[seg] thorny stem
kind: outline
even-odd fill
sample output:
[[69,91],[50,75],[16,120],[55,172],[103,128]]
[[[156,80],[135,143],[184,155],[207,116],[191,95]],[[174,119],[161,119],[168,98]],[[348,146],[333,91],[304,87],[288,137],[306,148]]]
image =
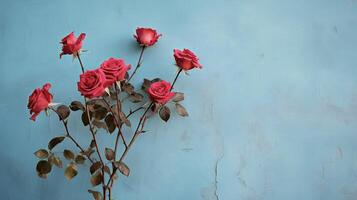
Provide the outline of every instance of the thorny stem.
[[124,145],[127,146],[125,139],[123,136],[123,135],[120,128],[121,128],[121,124],[117,119],[115,116],[114,112],[111,108],[110,104],[105,100],[105,98],[102,99],[103,101],[109,109],[111,114],[112,114],[117,128],[119,129],[117,137],[117,140],[119,140],[119,136],[121,136],[122,140]]
[[[66,136],[79,148],[81,152],[85,152],[85,151],[79,144],[71,135],[68,129],[68,127],[67,122],[63,120],[59,113],[54,108],[50,107],[51,111],[52,110],[58,115],[62,122],[64,126],[66,132]],[[95,163],[94,162],[90,157],[89,155],[83,154],[89,159],[91,163]]]
[[[153,104],[153,102],[151,102],[151,103],[146,109],[143,114],[140,118],[139,122],[137,126],[133,136],[129,143],[127,148],[124,151],[122,155],[119,160],[120,163],[123,159],[124,159],[131,147],[135,141],[135,140],[140,133],[139,129],[142,122],[146,120],[146,114],[149,110]],[[117,168],[114,168],[113,172],[110,177],[109,181],[108,179],[107,187],[108,187],[114,176],[116,172]]]
[[140,66],[141,66],[141,62],[145,48],[145,46],[142,46],[141,52],[137,63],[136,67],[131,75],[128,79],[127,82],[129,82],[137,71]]
[[[85,111],[87,115],[89,123],[90,133],[91,131],[92,136],[95,146],[96,150],[102,166],[101,168],[102,176],[103,194],[104,199],[102,200],[106,200],[106,188],[104,184],[105,180],[103,179],[105,178],[104,173],[104,166],[105,166],[101,155],[99,149],[98,144],[96,139],[94,130],[92,125],[91,118],[89,112],[88,105],[86,97],[84,97],[85,105]],[[80,57],[79,53],[77,53],[77,57],[81,67],[82,71],[83,74],[84,72],[84,67]]]

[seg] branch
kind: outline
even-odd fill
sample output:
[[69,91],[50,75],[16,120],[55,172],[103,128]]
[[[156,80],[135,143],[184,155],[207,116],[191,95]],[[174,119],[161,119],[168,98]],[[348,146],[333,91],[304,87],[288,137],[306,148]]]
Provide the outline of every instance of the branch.
[[136,67],[131,75],[128,79],[127,82],[129,82],[135,74],[140,66],[141,66],[141,62],[145,48],[145,46],[142,46],[142,49],[137,63]]
[[[54,108],[50,107],[50,109],[56,113],[61,120],[64,126],[66,132],[66,136],[71,140],[72,140],[75,145],[79,148],[81,152],[85,152],[85,151],[79,144],[71,135],[69,132],[67,123],[64,120],[58,112]],[[94,162],[90,157],[90,156],[85,154],[85,156],[89,159],[91,163],[95,163]]]

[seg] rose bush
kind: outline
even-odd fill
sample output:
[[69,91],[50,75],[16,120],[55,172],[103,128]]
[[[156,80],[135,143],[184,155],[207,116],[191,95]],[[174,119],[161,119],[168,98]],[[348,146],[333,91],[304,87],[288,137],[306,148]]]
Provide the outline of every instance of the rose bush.
[[[65,134],[52,138],[44,148],[37,150],[34,154],[40,159],[36,166],[36,171],[39,177],[44,178],[52,171],[52,165],[61,168],[65,166],[64,175],[69,181],[78,175],[79,165],[90,162],[89,170],[91,175],[90,182],[94,188],[101,184],[102,191],[88,190],[95,200],[112,200],[112,187],[114,182],[118,180],[118,172],[125,176],[130,176],[130,168],[125,162],[125,158],[131,148],[138,137],[145,132],[144,127],[147,120],[155,114],[166,122],[170,119],[171,109],[175,109],[177,114],[185,118],[189,114],[181,103],[184,99],[184,93],[172,91],[175,84],[182,70],[189,70],[193,68],[201,68],[196,55],[187,49],[182,51],[175,49],[174,54],[177,66],[181,68],[174,77],[172,84],[159,78],[144,79],[142,86],[137,88],[130,81],[142,63],[144,49],[155,44],[161,35],[151,28],[137,28],[135,37],[141,48],[140,55],[133,72],[129,75],[128,70],[132,67],[122,59],[112,57],[106,60],[96,69],[86,71],[81,59],[82,45],[85,36],[83,32],[77,39],[73,32],[61,39],[62,49],[61,55],[73,55],[79,62],[82,72],[77,83],[78,90],[84,98],[83,102],[76,100],[67,105],[53,103],[53,97],[49,90],[51,86],[48,82],[41,88],[36,88],[29,97],[28,106],[31,115],[30,119],[35,121],[36,117],[41,111],[48,110],[53,111],[59,118],[64,127]],[[90,138],[86,146],[82,146],[82,142],[78,143],[68,123],[72,112],[81,112],[81,119],[84,126],[89,127]],[[117,130],[113,145],[108,145],[104,148],[100,147],[97,141],[97,134],[100,129],[109,133],[109,137]],[[71,141],[78,150],[74,151],[67,149],[54,151],[53,149],[64,140]],[[133,121],[134,113],[141,113],[137,119]],[[122,104],[130,102],[126,106]],[[63,164],[67,159],[67,165]],[[137,123],[136,127],[131,125]]]

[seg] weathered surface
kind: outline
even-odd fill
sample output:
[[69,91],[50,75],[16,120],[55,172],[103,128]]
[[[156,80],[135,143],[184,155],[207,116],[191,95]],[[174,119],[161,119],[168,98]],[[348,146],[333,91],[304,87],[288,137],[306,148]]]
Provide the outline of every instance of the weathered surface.
[[[69,183],[63,175],[63,170],[53,169],[47,180],[38,179],[35,170],[37,159],[31,153],[46,146],[49,139],[64,132],[54,115],[48,119],[42,113],[34,123],[28,119],[27,99],[33,88],[51,80],[56,102],[70,102],[79,97],[76,86],[80,67],[68,57],[59,60],[60,45],[59,40],[70,31],[87,32],[84,48],[90,51],[81,57],[87,67],[93,68],[109,57],[121,57],[134,65],[140,52],[132,35],[137,25],[156,27],[163,36],[155,46],[147,50],[140,73],[133,81],[139,81],[142,77],[154,78],[158,76],[172,81],[176,69],[173,65],[172,48],[190,48],[198,54],[204,67],[178,79],[176,89],[186,93],[184,104],[190,115],[187,119],[173,114],[167,125],[158,119],[147,122],[148,132],[140,138],[125,162],[131,168],[130,177],[122,177],[120,183],[114,189],[114,199],[133,200],[139,199],[196,200],[317,200],[355,199],[357,194],[357,56],[357,2],[352,0],[294,0],[194,0],[169,1],[157,0],[104,1],[66,0],[57,1],[39,0],[1,0],[0,5],[0,86],[1,152],[0,183],[1,199],[22,200],[46,200],[89,199],[91,195],[85,191],[90,187],[89,176],[86,170],[89,166],[78,167],[79,174]],[[75,112],[68,125],[83,144],[89,138]],[[104,139],[104,134],[99,134],[99,144],[112,142],[113,138]],[[64,143],[62,148],[70,148],[69,143]]]

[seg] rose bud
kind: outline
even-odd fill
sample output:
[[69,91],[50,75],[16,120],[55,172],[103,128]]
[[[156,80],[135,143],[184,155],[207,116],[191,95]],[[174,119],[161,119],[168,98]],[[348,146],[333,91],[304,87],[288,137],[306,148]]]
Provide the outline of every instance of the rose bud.
[[171,87],[171,85],[170,83],[163,80],[161,81],[155,82],[151,84],[147,91],[149,97],[153,102],[163,104],[167,103],[170,99],[172,99],[175,94],[175,93],[170,91]]
[[60,43],[64,46],[62,46],[62,51],[60,55],[60,59],[62,56],[63,55],[72,55],[76,56],[80,51],[82,47],[82,43],[86,35],[85,33],[81,33],[77,39],[72,31],[71,33],[62,39]]
[[102,96],[105,90],[105,86],[106,80],[104,72],[100,69],[95,69],[97,70],[89,70],[84,73],[80,75],[80,79],[78,83],[77,82],[78,87],[78,91],[84,96],[88,98],[91,98],[98,97]]
[[197,56],[191,51],[188,49],[184,49],[183,51],[176,49],[174,49],[174,56],[177,66],[184,70],[190,70],[194,68],[202,68],[201,64],[199,64],[199,60]]
[[141,46],[150,46],[154,45],[162,34],[158,34],[156,30],[151,28],[137,28],[136,31],[136,35],[134,35],[134,39],[135,37],[137,41]]
[[41,111],[46,110],[49,106],[53,99],[53,95],[49,92],[51,85],[52,84],[46,83],[41,90],[41,88],[36,88],[33,92],[29,97],[28,105],[27,106],[30,111],[31,116],[30,119],[34,121]]
[[129,70],[131,66],[130,65],[126,65],[124,60],[123,59],[109,58],[109,59],[105,61],[100,65],[100,69],[104,72],[106,78],[105,87],[111,86],[111,85],[117,81],[121,81],[125,79],[125,75],[128,70]]

